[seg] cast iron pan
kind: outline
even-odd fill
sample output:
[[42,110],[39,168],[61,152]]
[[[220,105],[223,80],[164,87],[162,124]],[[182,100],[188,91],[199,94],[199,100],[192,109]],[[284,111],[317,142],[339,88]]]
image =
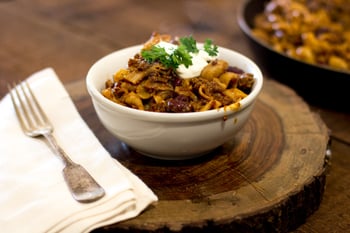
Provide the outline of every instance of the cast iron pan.
[[254,53],[254,57],[257,63],[261,66],[268,76],[289,86],[292,88],[309,103],[323,107],[344,111],[350,111],[350,72],[337,70],[327,67],[307,63],[290,57],[274,50],[268,45],[255,37],[252,33],[253,22],[255,16],[263,11],[268,0],[247,0],[239,7],[238,14],[238,22],[241,29],[245,34]]

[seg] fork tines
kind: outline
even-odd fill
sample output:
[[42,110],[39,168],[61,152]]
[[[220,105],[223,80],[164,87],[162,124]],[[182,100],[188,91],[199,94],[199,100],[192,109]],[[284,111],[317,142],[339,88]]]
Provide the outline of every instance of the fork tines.
[[9,92],[18,118],[22,128],[28,130],[32,129],[34,125],[37,126],[44,125],[47,120],[45,115],[27,82],[28,81],[24,81],[18,84],[14,82],[12,86],[9,83],[8,86]]

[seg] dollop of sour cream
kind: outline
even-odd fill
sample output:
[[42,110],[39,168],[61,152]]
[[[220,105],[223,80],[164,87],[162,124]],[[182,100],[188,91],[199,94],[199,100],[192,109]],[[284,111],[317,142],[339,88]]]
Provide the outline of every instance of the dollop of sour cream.
[[[185,65],[181,64],[176,70],[176,71],[180,78],[186,79],[200,76],[201,72],[206,65],[211,61],[216,59],[218,57],[216,56],[210,56],[206,51],[201,48],[199,48],[199,52],[195,53],[189,53],[192,57],[192,65],[191,65],[187,67]],[[155,45],[159,47],[166,49],[165,50],[168,54],[172,54],[177,48],[177,45],[170,43],[162,41]]]

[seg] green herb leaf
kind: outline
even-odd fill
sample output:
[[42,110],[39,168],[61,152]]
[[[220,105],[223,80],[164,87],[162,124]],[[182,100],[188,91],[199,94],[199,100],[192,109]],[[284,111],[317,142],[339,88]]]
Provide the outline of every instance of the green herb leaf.
[[192,57],[189,53],[185,46],[182,44],[180,44],[177,49],[176,49],[172,55],[172,56],[174,63],[179,64],[175,67],[177,68],[180,64],[183,64],[186,68],[192,65]]
[[165,67],[170,68],[178,68],[178,66],[182,64],[186,66],[187,67],[191,65],[192,65],[192,57],[189,53],[184,45],[180,44],[171,54],[168,54],[164,48],[156,46],[152,46],[151,49],[147,50],[143,50],[141,51],[141,55],[148,63],[158,62],[162,63]]
[[183,37],[179,39],[180,43],[180,45],[184,45],[186,49],[188,52],[197,53],[199,51],[196,45],[196,40],[191,36],[187,37]]
[[212,41],[213,40],[207,39],[206,38],[204,46],[204,50],[211,56],[216,56],[218,53],[218,46],[213,44]]
[[[192,57],[190,53],[197,53],[199,50],[196,42],[192,36],[187,37],[183,37],[179,39],[179,44],[175,50],[170,54],[167,53],[165,49],[156,45],[152,46],[149,50],[141,50],[141,55],[148,63],[158,62],[162,63],[165,67],[169,68],[173,68],[175,69],[179,67],[179,65],[184,65],[186,68],[192,65]],[[207,39],[204,45],[204,50],[211,56],[215,56],[218,52],[218,47],[213,44],[211,40]]]
[[159,62],[161,63],[168,68],[176,66],[176,64],[173,64],[173,59],[172,61],[171,55],[168,54],[164,48],[155,46],[152,46],[150,50],[143,50],[141,51],[141,55],[147,62],[151,63],[155,62]]

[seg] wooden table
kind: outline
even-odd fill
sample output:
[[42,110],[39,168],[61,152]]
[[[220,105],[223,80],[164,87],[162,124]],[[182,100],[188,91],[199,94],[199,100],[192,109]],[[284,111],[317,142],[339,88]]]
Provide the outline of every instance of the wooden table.
[[[216,0],[195,1],[197,0],[169,1],[154,0],[144,1],[138,0],[130,1],[124,0],[114,1],[110,0],[90,1],[67,0],[53,1],[35,0],[31,1],[19,0],[15,1],[3,0],[0,4],[0,26],[1,30],[0,39],[0,98],[7,93],[6,83],[12,80],[21,80],[36,71],[49,66],[53,67],[77,103],[88,104],[84,106],[76,106],[80,109],[89,109],[94,112],[88,102],[79,100],[82,94],[83,82],[88,69],[95,61],[106,54],[123,47],[140,43],[148,39],[152,30],[177,35],[187,35],[192,34],[199,42],[209,37],[222,46],[237,50],[252,58],[253,54],[236,22],[236,9],[242,1]],[[310,106],[313,112],[319,115],[331,131],[331,143],[332,156],[330,169],[328,173],[326,187],[321,205],[295,232],[344,232],[350,229],[350,172],[350,113],[346,111],[339,111],[317,106]],[[102,134],[102,140],[109,141],[108,134]],[[90,116],[82,116],[88,119]],[[274,77],[264,77],[269,79]]]

